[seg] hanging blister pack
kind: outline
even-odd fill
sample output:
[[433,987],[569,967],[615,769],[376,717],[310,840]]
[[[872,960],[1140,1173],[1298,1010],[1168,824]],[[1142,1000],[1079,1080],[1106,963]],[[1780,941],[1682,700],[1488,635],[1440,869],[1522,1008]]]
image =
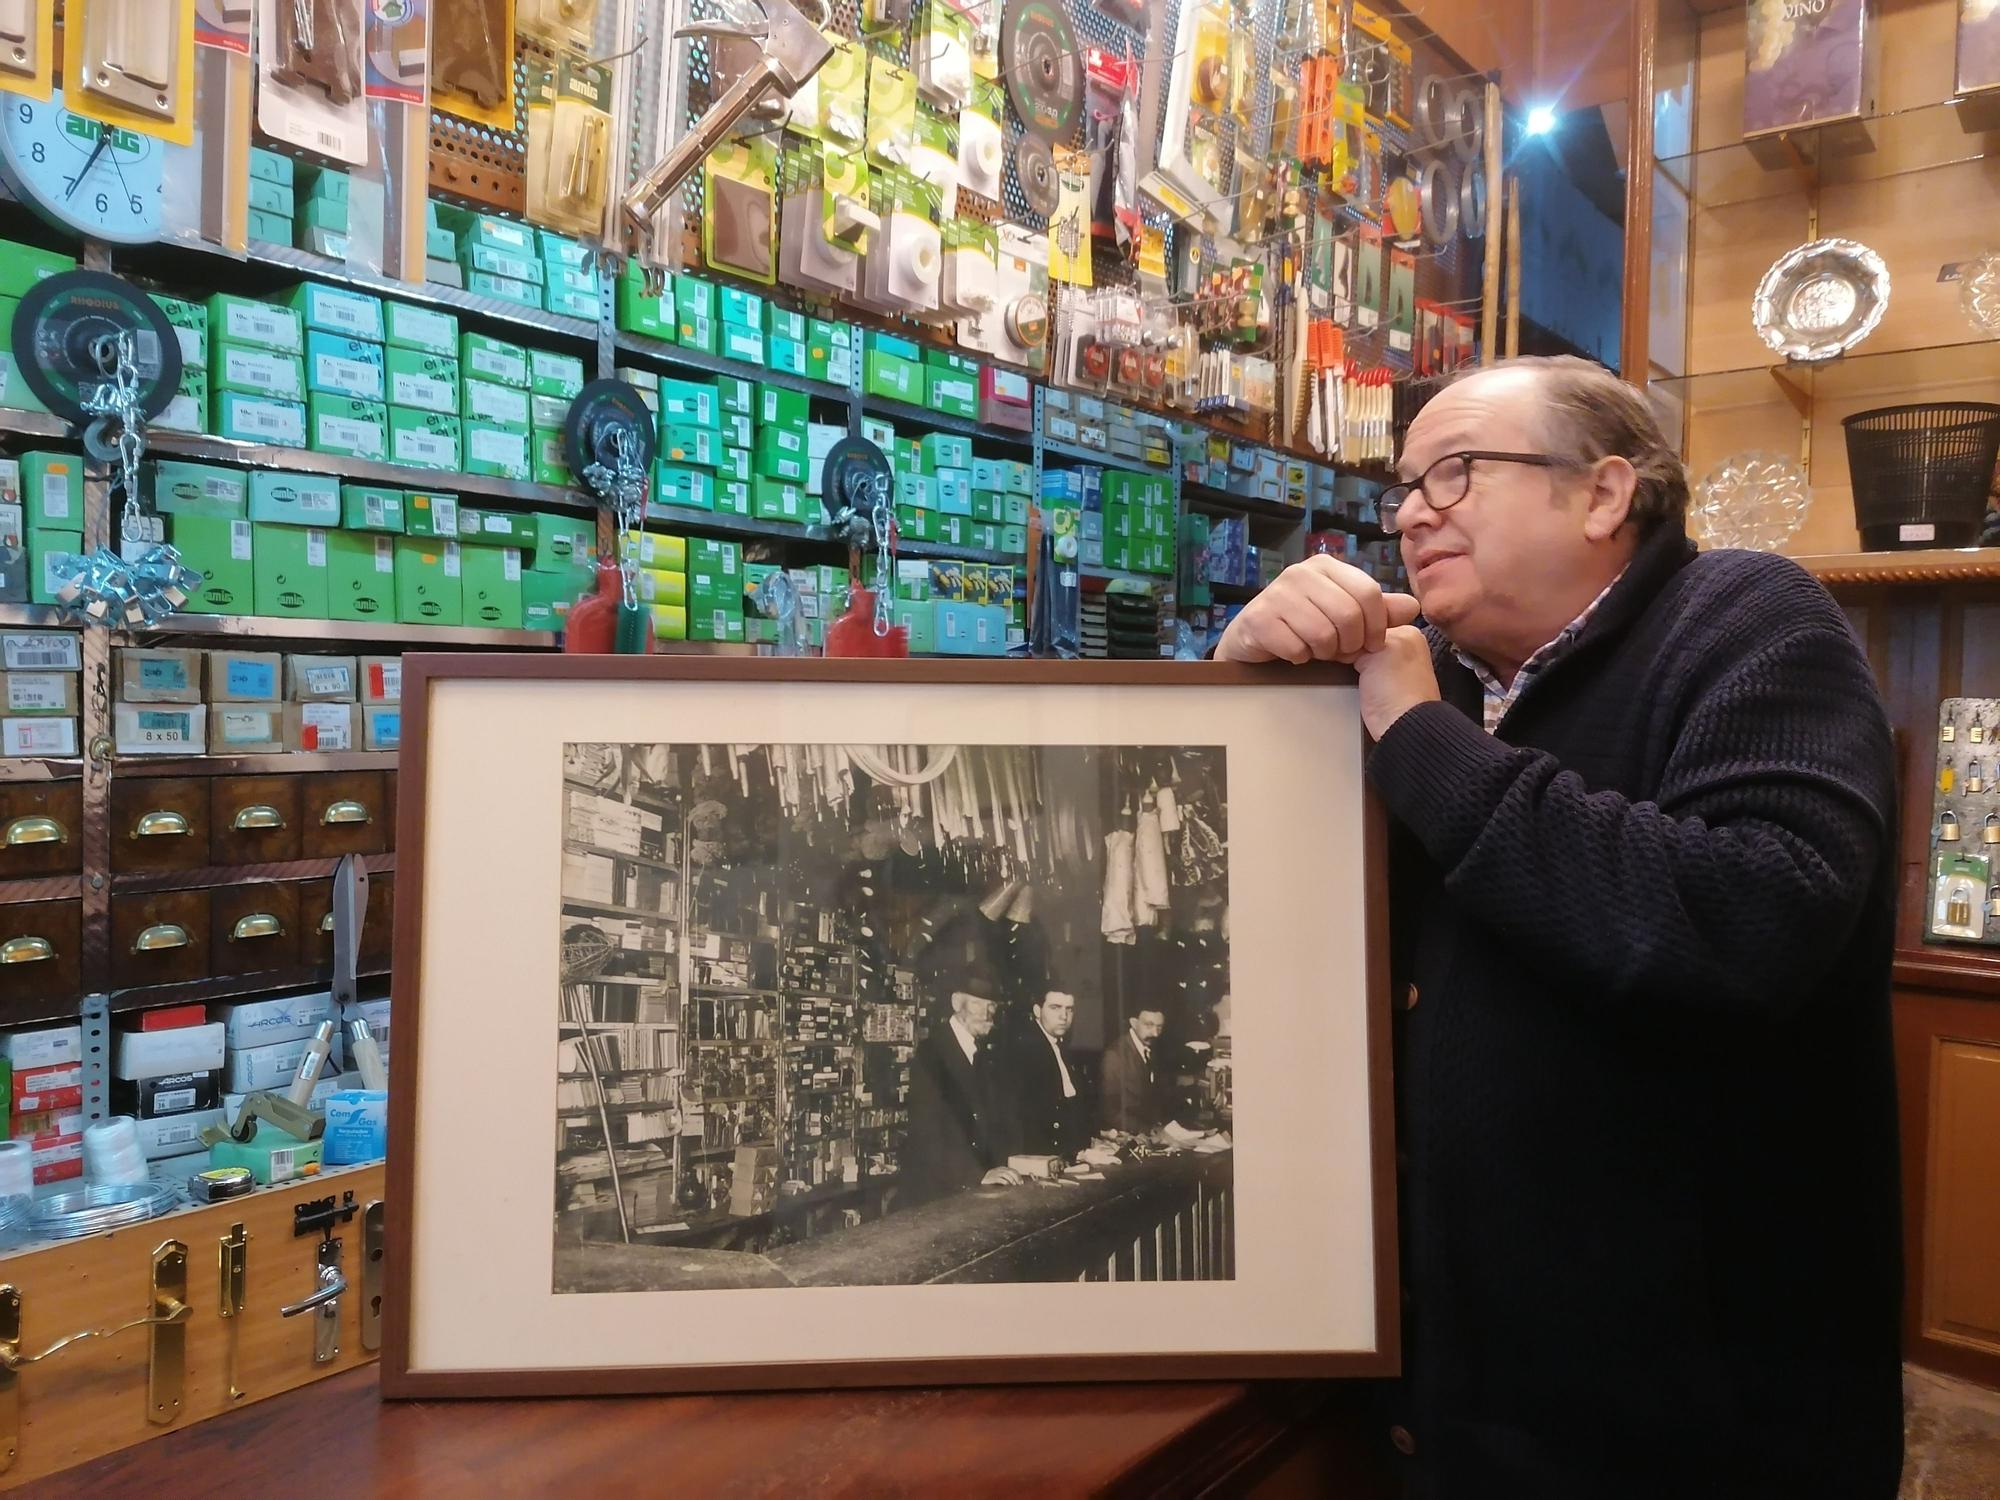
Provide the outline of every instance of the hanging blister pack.
[[612,78],[609,68],[563,53],[552,66],[537,67],[530,76],[527,93],[528,157],[526,172],[527,213],[536,222],[583,236],[595,232],[602,223],[609,188]]
[[1002,97],[996,84],[982,81],[974,87],[970,99],[959,114],[958,173],[961,188],[997,203],[1001,198],[1005,156],[1000,121],[1002,117]]
[[441,110],[503,131],[513,128],[515,0],[440,0],[432,15],[432,63],[433,103]]
[[909,168],[917,114],[917,96],[914,75],[891,60],[878,55],[870,59],[868,74],[867,115],[867,154],[870,164],[879,168]]
[[750,138],[718,146],[706,159],[703,241],[705,261],[710,267],[742,275],[767,284],[775,282],[776,201],[774,196],[775,150],[767,138]]
[[940,218],[944,221],[956,216],[959,180],[957,162],[957,141],[953,124],[928,107],[917,109],[913,130],[909,169],[913,176],[932,187],[936,194]]
[[515,28],[521,36],[537,38],[552,47],[587,54],[591,48],[600,0],[516,0]]
[[48,100],[52,86],[54,0],[0,0],[0,81],[9,91],[34,100]]
[[942,109],[959,109],[969,100],[974,82],[970,30],[964,18],[946,6],[934,3],[926,8],[924,27],[911,42],[911,56],[919,87],[925,98]]
[[259,48],[260,84],[257,101],[257,124],[272,139],[359,167],[367,161],[367,106],[361,86],[364,32],[361,0],[260,0],[258,26],[265,44]]
[[959,218],[948,221],[943,230],[944,256],[939,298],[940,309],[958,318],[983,315],[994,307],[998,294],[997,255],[997,233],[992,225],[973,219]]
[[72,112],[108,124],[127,127],[183,146],[192,142],[194,129],[193,50],[194,0],[71,0],[65,11],[63,32],[65,103]]

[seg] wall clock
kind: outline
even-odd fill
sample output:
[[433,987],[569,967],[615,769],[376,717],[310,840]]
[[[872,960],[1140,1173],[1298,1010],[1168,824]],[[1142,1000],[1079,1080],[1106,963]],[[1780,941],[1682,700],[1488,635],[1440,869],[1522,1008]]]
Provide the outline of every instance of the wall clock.
[[52,223],[93,238],[125,244],[150,243],[160,236],[163,144],[151,136],[104,124],[67,111],[59,88],[46,103],[0,92],[0,173],[17,196]]

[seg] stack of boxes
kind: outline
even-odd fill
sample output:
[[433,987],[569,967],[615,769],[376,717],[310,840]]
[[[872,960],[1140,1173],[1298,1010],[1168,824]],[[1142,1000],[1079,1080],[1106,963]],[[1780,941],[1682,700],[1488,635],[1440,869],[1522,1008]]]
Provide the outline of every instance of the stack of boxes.
[[[11,328],[20,298],[47,276],[75,269],[77,263],[72,256],[10,241],[0,240],[0,328]],[[10,344],[0,338],[0,382],[0,407],[36,411],[47,410],[18,373]]]
[[[284,1090],[298,1070],[322,1022],[336,1022],[331,1048],[309,1100],[322,1108],[327,1097],[348,1084],[342,1075],[344,1028],[330,992],[215,1006],[215,1028],[221,1038],[219,1121],[236,1119],[248,1094]],[[261,1122],[248,1149],[224,1142],[227,1165],[247,1165],[260,1183],[279,1182],[315,1171],[321,1160],[322,1140],[302,1142]],[[287,1153],[273,1161],[272,1145]]]
[[540,631],[562,631],[570,605],[594,590],[597,552],[595,526],[589,521],[573,517],[539,514],[534,517],[535,533],[530,552],[528,568],[522,579],[522,622],[525,629]]
[[719,289],[720,322],[718,332],[718,354],[747,365],[762,366],[765,361],[765,302],[761,295],[734,286],[724,286]]
[[4,717],[0,717],[0,753],[8,757],[70,757],[79,754],[79,730],[81,657],[80,638],[75,632],[9,632],[0,636],[0,678],[5,684]]
[[525,348],[468,331],[461,335],[459,351],[459,411],[462,427],[465,473],[526,482],[533,471],[530,459],[531,419],[529,358]]
[[247,236],[252,241],[275,245],[292,244],[295,215],[295,170],[292,158],[254,146],[250,154]]
[[332,168],[322,168],[313,173],[306,199],[298,208],[291,226],[296,246],[312,253],[345,260],[349,230],[349,181],[347,172]]
[[112,1063],[112,1112],[136,1120],[142,1150],[149,1161],[186,1156],[205,1150],[200,1131],[223,1123],[219,1083],[225,1048],[225,1024],[208,1020],[201,1004],[142,1012],[134,1028],[116,1033]]
[[384,306],[386,344],[385,355],[391,462],[413,467],[460,471],[463,446],[459,325],[455,316],[433,309],[390,303]]
[[1102,471],[1099,487],[1103,517],[1103,566],[1115,570],[1169,575],[1174,569],[1175,507],[1171,482],[1166,476],[1109,469]]
[[1022,605],[1015,597],[1021,571],[1012,566],[940,560],[899,559],[891,612],[892,622],[906,627],[911,652],[964,655],[998,655],[1024,640]]
[[543,311],[547,277],[536,229],[521,222],[442,205],[437,212],[440,225],[455,234],[457,257],[464,289],[477,295],[490,297],[536,312]]
[[30,1142],[33,1180],[39,1185],[79,1178],[82,1174],[81,1131],[81,1027],[72,1025],[17,1032],[0,1039],[10,1091],[7,1138]]
[[599,312],[599,280],[594,252],[588,246],[546,229],[538,229],[536,234],[543,274],[543,309],[565,316],[595,321]]
[[378,462],[388,460],[390,447],[383,304],[378,297],[308,282],[294,288],[279,300],[299,315],[304,336],[308,448]]
[[182,355],[181,378],[175,396],[149,425],[166,430],[196,434],[206,432],[209,406],[209,377],[208,314],[205,306],[154,292],[151,299],[161,308],[176,335]]
[[804,524],[819,519],[820,507],[807,501],[810,468],[809,399],[804,393],[761,382],[756,389],[755,429],[752,468],[751,513],[755,518]]
[[[83,551],[83,462],[76,454],[38,451],[22,454],[18,461],[18,472],[11,482],[0,473],[0,488],[15,495],[11,503],[0,495],[0,531],[10,538],[25,539],[27,552],[26,593],[24,597],[41,604],[54,604],[61,586],[78,572]],[[18,583],[10,592],[19,593]]]
[[397,658],[265,653],[254,651],[122,648],[114,654],[114,735],[117,751],[124,755],[247,755],[326,751],[394,751],[400,744],[400,663]]
[[582,360],[574,355],[531,349],[527,352],[530,425],[530,477],[536,484],[569,487],[573,481],[564,456],[563,436],[571,405],[584,386],[585,372]]
[[637,565],[636,583],[641,602],[650,607],[655,635],[658,640],[684,640],[688,638],[688,543],[683,537],[649,532],[625,534],[621,540],[622,557]]
[[744,579],[740,544],[707,538],[691,538],[686,541],[688,609],[688,639],[697,641],[744,642],[746,635],[743,601]]
[[208,299],[209,431],[224,438],[262,444],[303,448],[308,444],[303,325],[299,313],[292,308],[219,293]]

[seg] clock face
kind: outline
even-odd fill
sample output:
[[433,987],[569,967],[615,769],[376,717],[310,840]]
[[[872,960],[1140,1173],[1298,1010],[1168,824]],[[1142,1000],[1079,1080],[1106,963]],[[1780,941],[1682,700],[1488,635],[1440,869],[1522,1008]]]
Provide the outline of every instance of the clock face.
[[17,195],[52,222],[91,237],[121,243],[149,243],[160,236],[163,145],[156,138],[75,115],[64,107],[61,89],[47,103],[0,92],[0,171]]

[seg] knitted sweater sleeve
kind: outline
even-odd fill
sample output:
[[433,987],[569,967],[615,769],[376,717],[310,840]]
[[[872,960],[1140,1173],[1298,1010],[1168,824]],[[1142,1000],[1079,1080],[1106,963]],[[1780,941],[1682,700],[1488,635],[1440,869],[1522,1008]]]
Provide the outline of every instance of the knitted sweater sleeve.
[[1865,662],[1851,640],[1819,625],[1791,633],[1721,667],[1682,711],[1655,802],[1591,788],[1544,751],[1508,746],[1442,703],[1425,704],[1399,717],[1377,745],[1368,773],[1390,811],[1414,833],[1440,867],[1451,896],[1528,962],[1550,969],[1611,1001],[1646,999],[1694,1013],[1758,1013],[1776,1019],[1802,1004],[1856,920],[1893,824],[1893,779],[1889,732]]

